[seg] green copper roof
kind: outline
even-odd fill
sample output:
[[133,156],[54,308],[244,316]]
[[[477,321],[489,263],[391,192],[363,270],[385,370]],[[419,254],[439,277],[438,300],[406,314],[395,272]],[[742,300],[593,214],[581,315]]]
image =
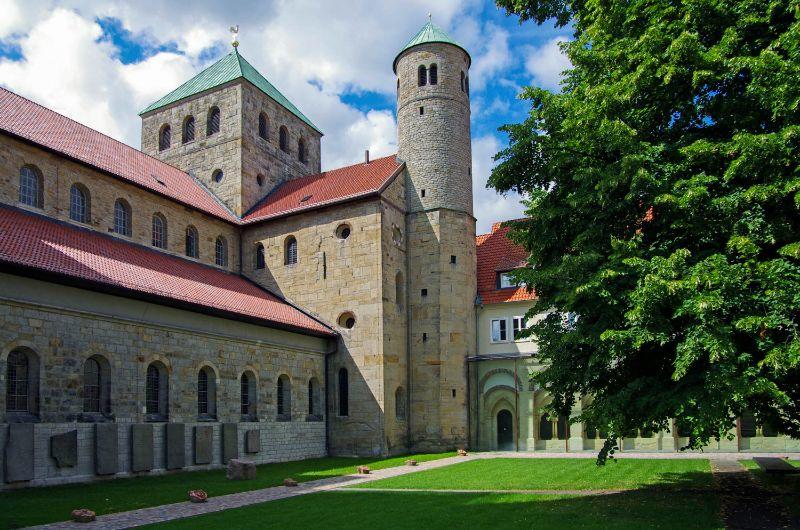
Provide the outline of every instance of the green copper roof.
[[393,69],[396,73],[396,66],[398,58],[407,50],[418,45],[429,43],[445,43],[450,44],[462,49],[466,54],[471,63],[471,58],[465,48],[448,36],[440,27],[434,24],[429,20],[419,31],[406,45],[397,55],[393,63]]
[[265,78],[247,61],[234,49],[230,53],[198,74],[188,81],[149,106],[140,113],[141,115],[237,79],[244,78],[314,129],[321,133],[319,129],[293,104]]

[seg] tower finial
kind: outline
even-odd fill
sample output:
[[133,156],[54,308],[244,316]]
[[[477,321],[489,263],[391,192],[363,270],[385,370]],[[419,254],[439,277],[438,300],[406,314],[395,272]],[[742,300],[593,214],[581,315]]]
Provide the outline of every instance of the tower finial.
[[429,23],[430,22],[432,22],[432,15],[430,11],[428,14]]
[[230,31],[232,35],[232,39],[231,43],[234,48],[237,48],[239,44],[238,37],[239,29],[239,25],[235,25],[230,27]]

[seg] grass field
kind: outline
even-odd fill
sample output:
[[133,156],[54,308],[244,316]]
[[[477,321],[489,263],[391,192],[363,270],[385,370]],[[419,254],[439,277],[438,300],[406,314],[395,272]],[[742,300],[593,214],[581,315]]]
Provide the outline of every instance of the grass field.
[[[94,510],[98,515],[183,501],[187,500],[187,492],[191,489],[203,488],[210,496],[214,496],[280,485],[285,478],[290,476],[301,482],[355,473],[357,465],[368,464],[373,470],[402,465],[408,456],[383,459],[324,458],[258,466],[258,479],[251,481],[228,481],[225,477],[225,470],[200,471],[111,480],[93,483],[27,489],[0,493],[0,520],[0,528],[12,528],[66,520],[73,509],[85,507]],[[453,456],[453,452],[442,454],[422,454],[413,456],[419,462]]]
[[700,495],[672,490],[666,493],[655,491],[628,491],[609,495],[576,497],[551,495],[487,494],[450,494],[407,492],[348,491],[310,494],[160,525],[169,528],[223,528],[227,530],[242,528],[390,528],[394,529],[481,528],[523,529],[600,528],[629,529],[655,528],[707,529],[722,528],[719,518],[719,501],[714,493]]
[[593,459],[523,459],[499,458],[488,460],[474,460],[436,469],[363,484],[363,488],[477,489],[532,490],[633,489],[656,485],[660,487],[709,488],[713,485],[709,460],[621,459],[610,461],[604,466],[597,466]]

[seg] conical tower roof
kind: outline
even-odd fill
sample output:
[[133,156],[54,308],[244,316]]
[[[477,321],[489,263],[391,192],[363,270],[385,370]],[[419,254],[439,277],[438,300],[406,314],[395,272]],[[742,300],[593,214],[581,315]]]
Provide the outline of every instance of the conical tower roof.
[[237,79],[244,78],[264,93],[318,132],[323,133],[304,114],[238,53],[238,49],[234,48],[231,52],[177,88],[143,110],[140,115],[147,113],[183,99],[187,98]]
[[393,64],[393,69],[396,73],[396,67],[399,57],[406,51],[416,46],[429,43],[447,43],[462,49],[467,55],[469,61],[471,62],[471,58],[466,49],[446,34],[443,29],[436,25],[430,20],[429,20],[395,57]]

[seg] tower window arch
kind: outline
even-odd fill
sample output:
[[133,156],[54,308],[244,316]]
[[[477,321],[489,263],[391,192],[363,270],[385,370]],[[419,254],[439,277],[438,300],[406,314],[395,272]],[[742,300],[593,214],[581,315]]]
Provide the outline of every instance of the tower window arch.
[[465,91],[465,74],[462,70],[461,72],[460,79],[460,87],[462,92]]
[[424,65],[420,65],[418,68],[418,86],[425,86],[427,82],[427,69]]
[[298,141],[298,160],[303,163],[307,163],[307,152],[305,140],[301,137]]
[[210,136],[219,132],[220,130],[221,116],[219,108],[215,106],[210,109],[208,114],[207,121],[207,136]]
[[308,419],[313,421],[321,419],[322,414],[321,409],[321,394],[319,382],[316,377],[312,377],[308,383],[308,398],[307,396],[308,404]]
[[197,230],[194,226],[190,225],[186,227],[185,240],[185,254],[189,257],[198,258],[199,254],[199,239]]
[[298,259],[298,246],[296,238],[294,236],[290,236],[286,239],[285,246],[285,265],[293,265],[297,263]]
[[338,375],[338,416],[349,416],[349,387],[348,372],[346,368],[340,368]]
[[170,125],[166,124],[161,127],[159,134],[159,151],[163,151],[169,148],[171,144],[171,130]]
[[90,218],[90,195],[87,189],[82,184],[72,184],[70,191],[70,219],[82,223],[88,223]]
[[264,112],[260,112],[258,120],[258,133],[259,137],[265,140],[268,140],[269,132],[269,124],[267,116]]
[[226,239],[221,235],[216,238],[215,245],[215,261],[216,265],[223,267],[227,267],[228,263],[228,248]]
[[182,138],[182,143],[186,144],[195,140],[195,118],[192,116],[188,116],[184,121],[183,125]]
[[165,217],[159,213],[154,213],[152,220],[152,237],[151,241],[153,247],[164,249],[167,247],[167,222]]
[[467,95],[469,95],[470,91],[469,82],[469,78],[467,75],[465,78],[465,90]]
[[19,186],[19,202],[26,205],[38,208],[43,208],[43,181],[41,172],[37,167],[30,165],[25,165],[20,169]]
[[281,126],[279,132],[279,146],[281,150],[288,153],[289,152],[288,137],[288,131],[285,126]]
[[118,234],[130,237],[132,233],[132,229],[131,225],[132,221],[131,208],[129,204],[123,199],[116,199],[114,206],[114,232]]
[[429,84],[432,85],[437,85],[438,83],[438,68],[437,64],[431,64],[429,68]]
[[259,243],[256,245],[255,256],[255,269],[260,270],[265,268],[265,249],[263,243]]
[[167,369],[165,365],[159,361],[155,361],[148,365],[146,376],[145,401],[145,409],[148,421],[165,421],[168,417],[168,399],[169,385]]
[[39,369],[38,356],[30,348],[18,348],[11,351],[6,360],[6,411],[9,415],[22,418],[38,415],[38,399]]

